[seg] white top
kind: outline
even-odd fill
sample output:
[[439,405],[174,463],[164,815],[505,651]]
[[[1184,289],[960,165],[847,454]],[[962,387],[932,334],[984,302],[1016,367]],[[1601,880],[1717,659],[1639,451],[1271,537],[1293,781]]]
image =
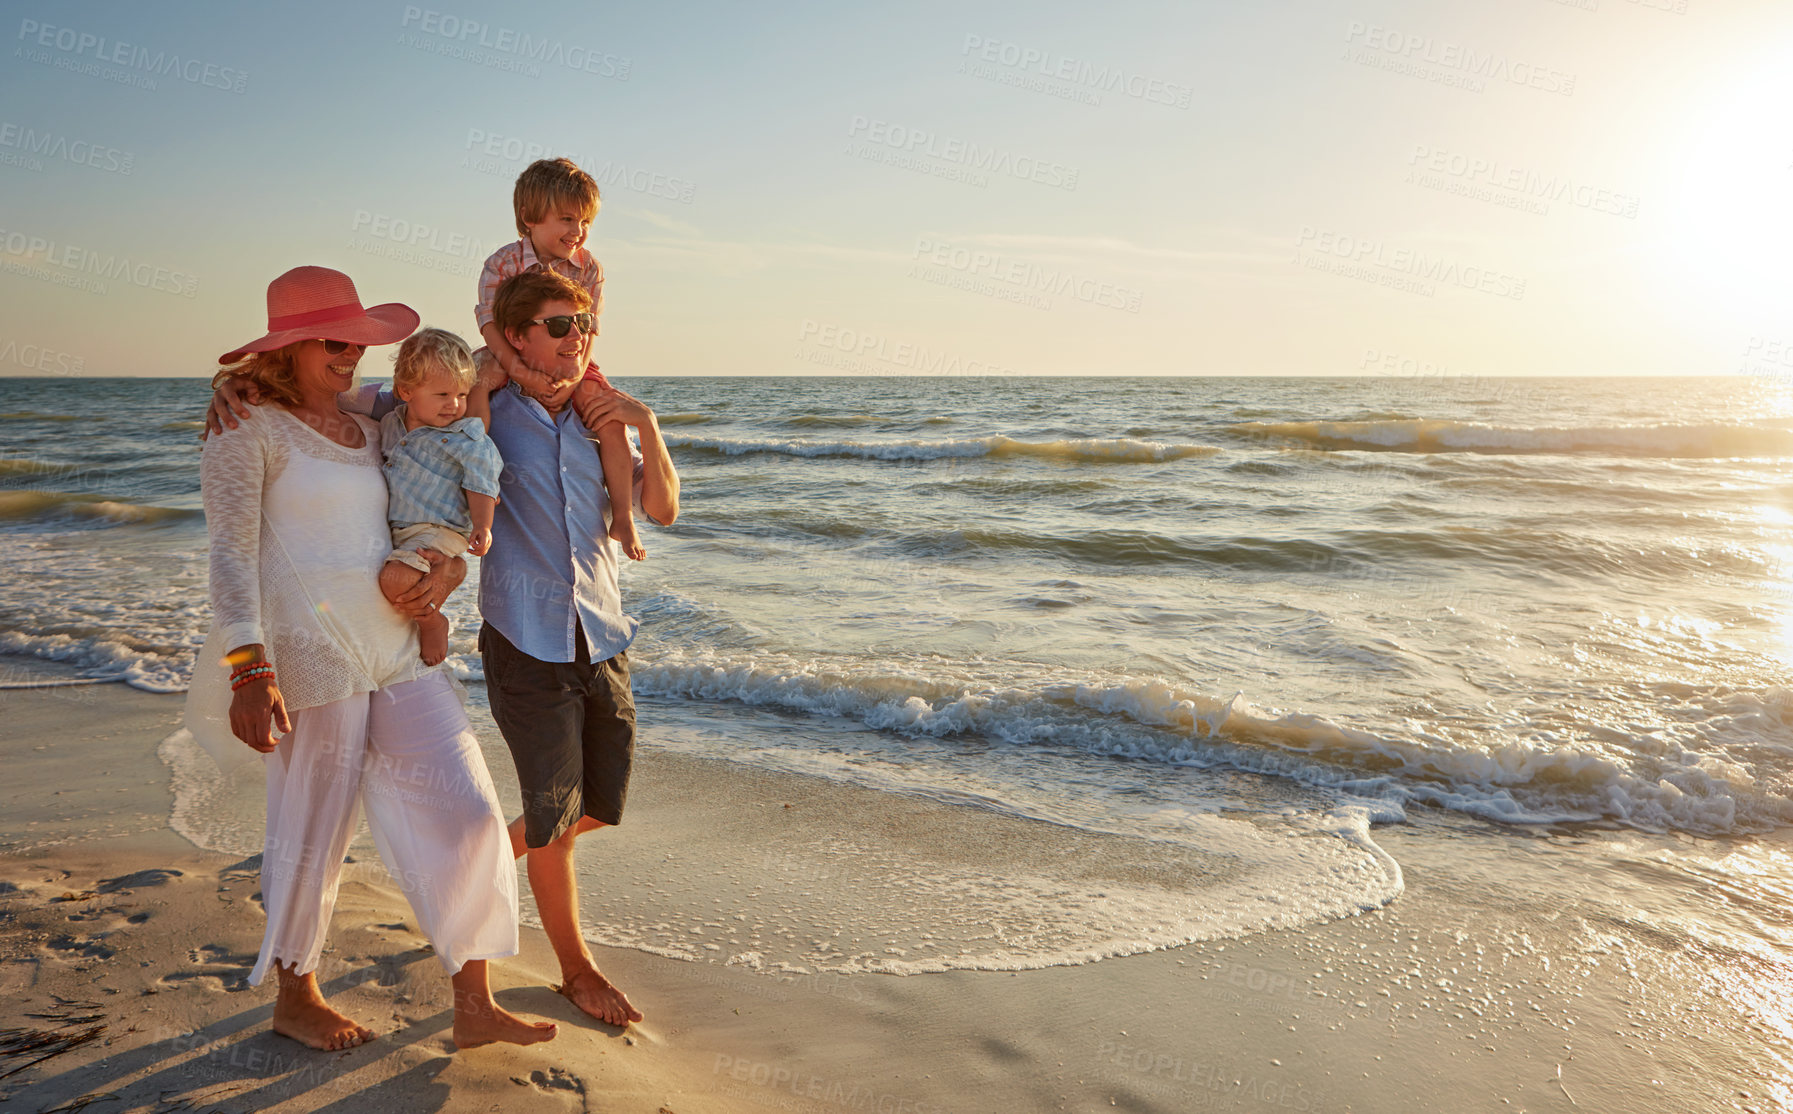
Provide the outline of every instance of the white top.
[[197,740],[227,768],[256,755],[229,732],[228,713],[231,697],[224,654],[246,644],[263,644],[289,714],[411,679],[432,670],[421,663],[414,624],[385,600],[378,587],[378,575],[391,546],[378,428],[368,419],[349,415],[363,431],[365,446],[351,449],[333,442],[284,409],[273,404],[257,407],[237,428],[209,438],[202,451],[201,482],[210,542],[210,594],[215,622],[196,663],[187,706],[187,725]]

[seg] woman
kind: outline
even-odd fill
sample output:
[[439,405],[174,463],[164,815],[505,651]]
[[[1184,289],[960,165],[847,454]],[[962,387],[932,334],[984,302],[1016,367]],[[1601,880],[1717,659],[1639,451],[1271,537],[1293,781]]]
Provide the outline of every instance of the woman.
[[[363,309],[349,277],[325,268],[300,266],[270,283],[268,334],[221,357],[224,372],[255,382],[267,403],[233,429],[209,439],[202,452],[202,489],[209,532],[213,629],[197,664],[188,707],[188,727],[215,756],[229,735],[266,756],[268,815],[261,881],[269,925],[250,982],[257,985],[271,965],[279,977],[273,1029],[314,1048],[336,1050],[360,1044],[373,1034],[326,1004],[315,975],[359,801],[364,801],[374,838],[454,984],[454,1039],[461,1048],[494,1041],[532,1043],[554,1037],[554,1024],[525,1022],[498,1007],[491,997],[485,961],[517,952],[517,885],[506,829],[480,750],[449,677],[419,661],[414,622],[384,601],[376,579],[390,546],[377,426],[337,407],[366,346],[396,342],[417,328],[418,314],[397,303]],[[465,568],[442,564],[415,591],[419,612],[437,609]]]

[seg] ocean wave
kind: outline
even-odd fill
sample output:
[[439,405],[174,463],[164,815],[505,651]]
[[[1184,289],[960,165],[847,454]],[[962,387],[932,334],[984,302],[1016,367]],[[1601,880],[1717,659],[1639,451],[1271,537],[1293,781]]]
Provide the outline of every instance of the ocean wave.
[[29,458],[0,459],[0,480],[7,480],[24,477],[43,477],[70,474],[81,470],[80,466],[72,464],[48,462]]
[[1167,443],[1126,438],[1067,439],[1033,443],[998,435],[979,439],[936,441],[815,441],[719,438],[707,439],[667,438],[667,444],[674,448],[712,452],[730,456],[764,453],[804,457],[845,457],[890,461],[920,461],[961,458],[1036,458],[1087,463],[1155,463],[1216,454],[1222,450],[1208,445]]
[[0,491],[0,521],[40,520],[66,518],[123,525],[150,525],[174,522],[203,520],[203,511],[196,509],[162,507],[109,498],[103,495],[46,491]]
[[[1589,739],[1568,743],[1492,730],[1473,740],[1455,739],[1418,727],[1397,735],[1338,724],[1311,714],[1266,712],[1243,698],[1200,693],[1152,679],[1046,680],[978,687],[913,672],[848,670],[822,663],[760,655],[752,659],[674,651],[636,662],[635,687],[644,694],[733,702],[846,719],[880,731],[939,738],[970,734],[1014,744],[1057,745],[1101,755],[1200,767],[1222,767],[1287,779],[1400,810],[1410,804],[1431,805],[1508,824],[1603,823],[1649,831],[1720,835],[1762,832],[1793,824],[1793,796],[1742,760],[1654,745],[1611,746]],[[1788,715],[1790,701],[1742,695],[1735,716]]]
[[[98,629],[84,632],[35,634],[10,630],[0,631],[0,654],[12,654],[79,667],[83,673],[77,678],[52,682],[33,680],[21,683],[0,683],[0,688],[39,688],[54,685],[80,686],[118,682],[140,690],[160,694],[179,694],[189,690],[196,650],[144,644],[120,632]],[[461,682],[484,682],[482,660],[470,643],[448,657],[446,668]]]
[[145,691],[157,693],[178,693],[186,691],[190,680],[193,656],[191,652],[167,654],[129,644],[121,635],[99,632],[87,637],[68,634],[27,634],[16,631],[0,631],[0,653],[15,654],[82,667],[84,682],[120,682]]
[[800,428],[847,428],[887,423],[889,419],[867,414],[831,415],[813,414],[803,414],[789,417],[783,420],[783,424]]
[[657,415],[658,424],[665,426],[707,424],[713,420],[712,416],[707,414],[694,412]]
[[[798,503],[771,509],[749,506],[711,510],[693,531],[787,541],[824,541],[831,544],[829,552],[803,554],[804,567],[873,570],[882,562],[905,562],[918,559],[952,568],[957,561],[1033,559],[1082,567],[1141,569],[1168,567],[1318,576],[1363,588],[1387,585],[1397,580],[1424,585],[1430,593],[1443,594],[1443,579],[1418,567],[1394,564],[1410,555],[1392,550],[1383,561],[1370,551],[1318,538],[1220,537],[1181,536],[1148,528],[1088,530],[1012,527],[959,527],[938,517],[889,519],[871,515],[839,516],[819,511],[812,504]],[[1072,485],[1061,491],[1041,484],[1035,498],[1087,497],[1087,492]],[[1446,553],[1480,559],[1485,554],[1466,545],[1447,548]],[[878,553],[841,549],[841,543],[863,543],[884,547]],[[1442,546],[1416,549],[1419,557],[1433,557]],[[1750,565],[1750,572],[1760,574],[1761,565]]]
[[1211,539],[1174,536],[1147,529],[1115,529],[1060,533],[1048,533],[1017,529],[924,529],[912,527],[899,533],[893,544],[905,554],[931,558],[1030,555],[1082,565],[1127,568],[1197,565],[1223,569],[1280,572],[1332,572],[1357,568],[1362,556],[1317,539],[1244,537]]
[[11,412],[0,412],[0,421],[72,422],[90,420],[76,415],[58,414],[33,411],[15,411]]
[[1312,447],[1420,453],[1531,454],[1593,454],[1650,458],[1749,458],[1793,456],[1793,430],[1765,426],[1704,424],[1561,428],[1505,427],[1442,419],[1404,419],[1396,420],[1344,421],[1249,422],[1228,427],[1232,433],[1248,438],[1286,441]]
[[1088,495],[1112,491],[1116,481],[1083,473],[1056,473],[1046,476],[1022,477],[1007,475],[952,476],[938,481],[918,480],[908,490],[913,493],[931,497],[948,497],[970,491],[997,498],[1038,499]]
[[203,421],[193,420],[168,421],[157,428],[162,432],[197,432],[205,429],[207,424]]
[[[1576,529],[1532,526],[1510,522],[1486,526],[1454,525],[1445,529],[1395,529],[1341,531],[1328,536],[1326,543],[1310,540],[1315,556],[1305,563],[1296,560],[1282,567],[1306,571],[1346,585],[1392,589],[1407,584],[1437,597],[1486,594],[1488,587],[1472,588],[1468,579],[1437,574],[1443,565],[1469,565],[1507,574],[1544,571],[1579,577],[1591,575],[1624,579],[1679,579],[1719,574],[1755,579],[1774,575],[1780,564],[1768,552],[1738,546],[1719,547],[1676,536],[1650,545],[1640,545],[1623,537],[1603,537],[1590,523],[1599,517],[1588,514]],[[1256,551],[1247,548],[1244,561],[1214,562],[1206,550],[1266,545],[1256,539],[1232,539],[1230,547],[1218,543],[1196,548],[1195,555],[1213,562],[1244,568],[1256,567]],[[1265,551],[1266,564],[1271,557],[1303,553],[1297,542],[1286,542]]]

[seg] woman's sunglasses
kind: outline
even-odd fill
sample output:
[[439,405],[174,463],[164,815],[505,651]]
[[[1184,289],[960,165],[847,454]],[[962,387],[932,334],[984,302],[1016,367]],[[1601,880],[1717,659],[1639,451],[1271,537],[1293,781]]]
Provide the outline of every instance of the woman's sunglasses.
[[532,319],[527,323],[545,325],[549,336],[556,339],[565,337],[575,324],[582,334],[591,334],[595,327],[595,315],[590,312],[581,312],[571,315],[559,315],[538,319]]
[[353,347],[360,349],[365,349],[365,345],[359,343],[325,339],[319,338],[326,352],[331,355],[341,354],[348,348]]

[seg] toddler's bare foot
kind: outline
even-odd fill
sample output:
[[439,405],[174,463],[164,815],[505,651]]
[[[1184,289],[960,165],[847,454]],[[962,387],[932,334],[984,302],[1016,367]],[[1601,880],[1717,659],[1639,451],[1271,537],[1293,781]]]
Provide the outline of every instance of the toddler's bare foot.
[[609,537],[620,544],[630,559],[638,561],[645,559],[646,555],[631,515],[627,517],[614,515],[608,533]]
[[271,1028],[276,1032],[317,1050],[335,1051],[354,1047],[372,1039],[373,1033],[332,1008],[319,997],[282,995],[275,1005]]
[[510,1013],[488,999],[483,1002],[461,1001],[454,1012],[453,1037],[456,1048],[467,1049],[496,1042],[524,1045],[551,1040],[557,1035],[557,1026],[551,1022],[529,1022]]
[[431,666],[441,663],[447,657],[449,626],[448,621],[437,611],[417,621],[420,646],[420,655],[424,663]]

